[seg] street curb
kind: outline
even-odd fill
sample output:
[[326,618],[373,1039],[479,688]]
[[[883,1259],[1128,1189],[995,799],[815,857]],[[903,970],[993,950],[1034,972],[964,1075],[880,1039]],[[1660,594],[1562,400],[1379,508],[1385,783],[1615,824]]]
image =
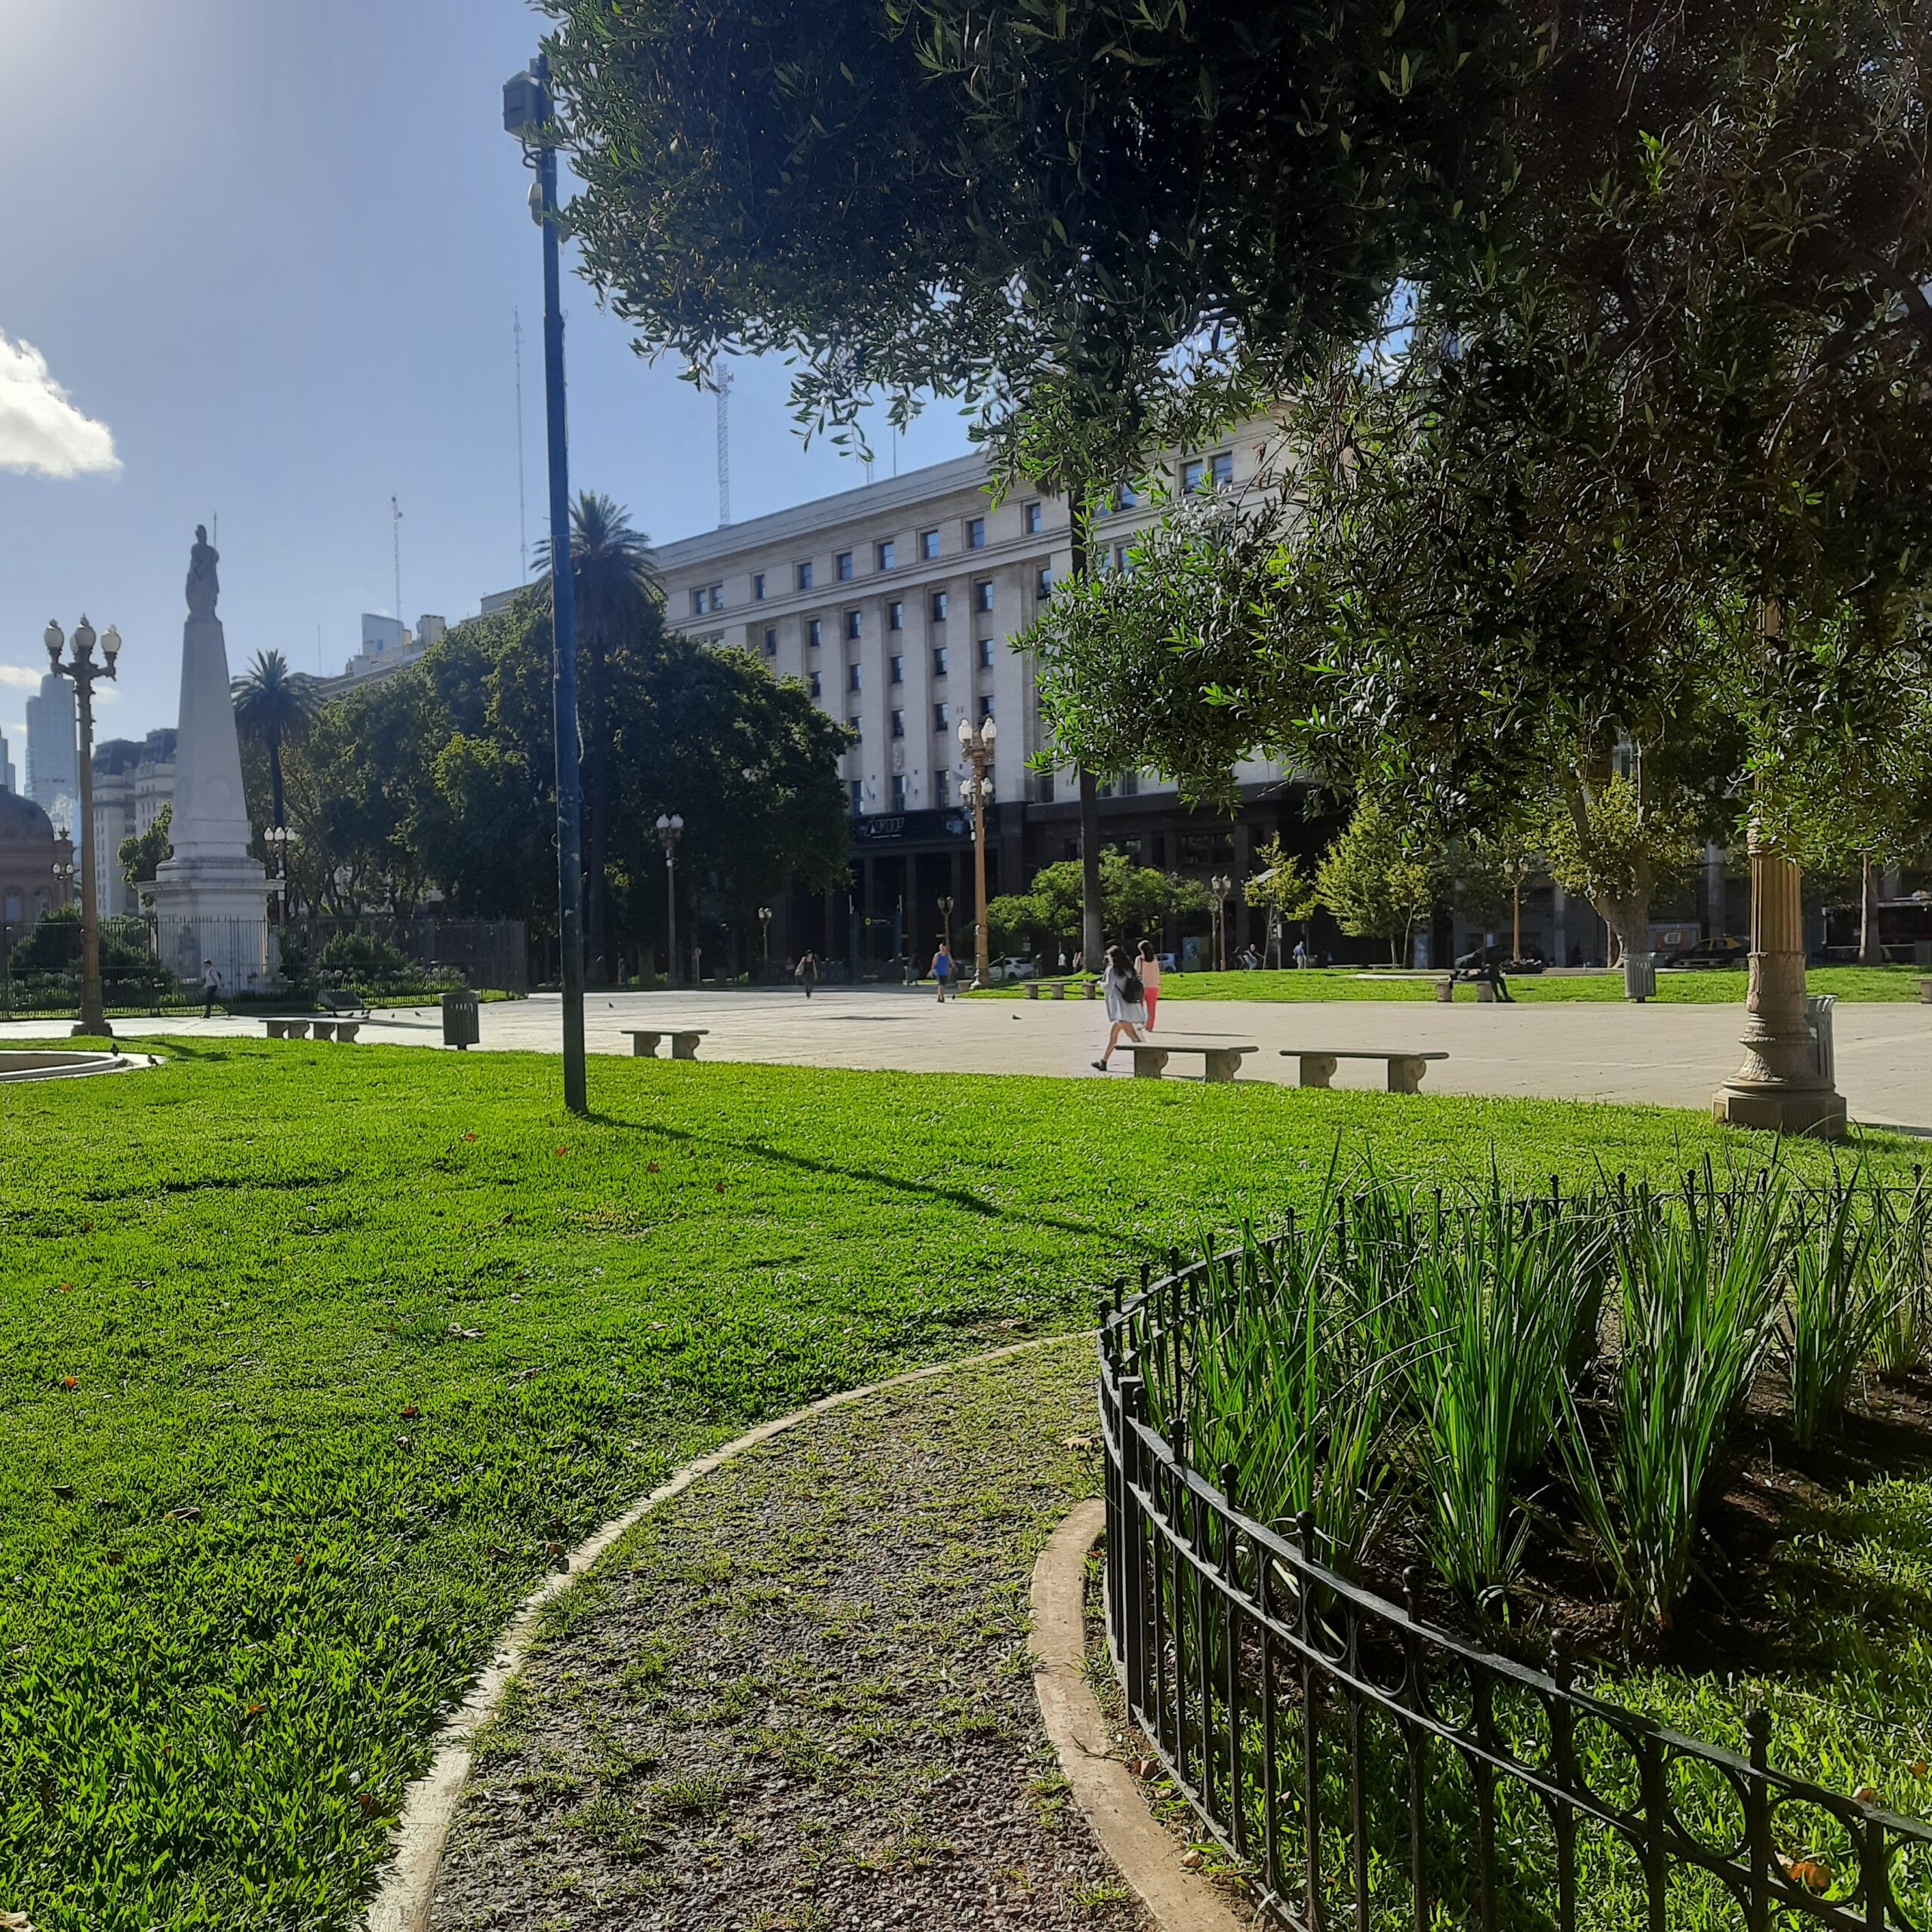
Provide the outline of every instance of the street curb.
[[506,1684],[528,1657],[543,1609],[591,1569],[621,1537],[657,1508],[742,1454],[812,1420],[874,1396],[1078,1339],[1078,1331],[1011,1343],[983,1354],[918,1369],[832,1395],[763,1424],[681,1468],[655,1489],[609,1521],[571,1552],[567,1563],[526,1595],[461,1706],[442,1730],[429,1770],[410,1784],[394,1837],[392,1858],[362,1921],[365,1932],[426,1932],[444,1850],[472,1762],[471,1743],[494,1712]]
[[1043,1721],[1076,1803],[1115,1865],[1163,1932],[1244,1932],[1248,1925],[1206,1879],[1183,1869],[1174,1838],[1152,1816],[1143,1789],[1109,1749],[1107,1726],[1085,1672],[1085,1562],[1104,1528],[1105,1505],[1097,1498],[1079,1505],[1063,1521],[1037,1561],[1032,1579],[1031,1649],[1035,1662],[1035,1684]]

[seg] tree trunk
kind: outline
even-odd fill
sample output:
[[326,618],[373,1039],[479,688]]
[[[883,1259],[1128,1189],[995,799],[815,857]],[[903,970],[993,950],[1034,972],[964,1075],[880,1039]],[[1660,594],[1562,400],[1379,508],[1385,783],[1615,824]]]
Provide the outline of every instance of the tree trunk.
[[1878,966],[1884,964],[1884,953],[1880,928],[1878,881],[1877,870],[1869,854],[1861,856],[1861,912],[1858,959],[1862,966]]
[[1093,774],[1083,768],[1078,772],[1081,869],[1081,943],[1084,966],[1090,971],[1097,971],[1103,949],[1100,859],[1100,842],[1097,783]]

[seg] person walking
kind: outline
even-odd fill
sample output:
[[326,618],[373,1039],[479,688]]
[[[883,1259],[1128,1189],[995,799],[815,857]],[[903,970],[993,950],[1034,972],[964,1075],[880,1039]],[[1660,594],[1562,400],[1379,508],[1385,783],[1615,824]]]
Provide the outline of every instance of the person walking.
[[219,975],[211,958],[204,961],[204,974],[202,986],[205,998],[204,1019],[211,1017],[213,1008],[220,995],[220,986]]
[[954,962],[945,940],[943,937],[931,962],[930,969],[937,983],[938,1002],[943,1004],[946,997],[949,981],[954,974]]
[[1161,968],[1152,943],[1144,940],[1140,943],[1136,969],[1143,986],[1149,1032],[1154,1029],[1161,981]]
[[801,955],[795,971],[795,977],[803,989],[806,998],[809,1000],[819,975],[815,954],[808,949]]
[[1102,1057],[1092,1063],[1098,1071],[1106,1073],[1112,1053],[1124,1036],[1137,1044],[1141,1038],[1140,1029],[1149,1025],[1144,982],[1124,949],[1117,944],[1107,948],[1102,980],[1109,1029],[1107,1042]]

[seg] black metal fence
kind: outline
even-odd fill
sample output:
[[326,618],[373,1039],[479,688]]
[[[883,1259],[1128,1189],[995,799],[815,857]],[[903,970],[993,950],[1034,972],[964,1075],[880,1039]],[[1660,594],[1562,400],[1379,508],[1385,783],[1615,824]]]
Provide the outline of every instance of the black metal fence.
[[1287,1537],[1241,1512],[1232,1466],[1214,1479],[1189,1466],[1182,1425],[1167,1439],[1149,1422],[1145,1376],[1160,1358],[1178,1383],[1184,1318],[1198,1309],[1205,1260],[1115,1300],[1102,1330],[1101,1407],[1106,1461],[1106,1613],[1109,1644],[1130,1712],[1208,1829],[1251,1871],[1266,1916],[1298,1932],[1334,1926],[1442,1932],[1451,1927],[1662,1928],[1821,1925],[1862,1932],[1932,1928],[1932,1827],[1777,1771],[1768,1763],[1769,1717],[1749,1714],[1746,1756],[1681,1735],[1577,1687],[1563,1654],[1535,1670],[1429,1625],[1417,1612],[1420,1573],[1409,1572],[1406,1603],[1364,1589],[1324,1562],[1312,1516]]

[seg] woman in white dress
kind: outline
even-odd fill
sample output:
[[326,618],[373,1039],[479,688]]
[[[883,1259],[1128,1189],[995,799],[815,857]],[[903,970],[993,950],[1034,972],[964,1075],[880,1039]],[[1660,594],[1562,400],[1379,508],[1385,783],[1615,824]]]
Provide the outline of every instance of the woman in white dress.
[[1124,1037],[1137,1044],[1141,1038],[1140,1029],[1148,1025],[1144,985],[1126,950],[1117,944],[1108,948],[1102,983],[1110,1030],[1103,1055],[1093,1063],[1097,1070],[1106,1073],[1112,1053]]

